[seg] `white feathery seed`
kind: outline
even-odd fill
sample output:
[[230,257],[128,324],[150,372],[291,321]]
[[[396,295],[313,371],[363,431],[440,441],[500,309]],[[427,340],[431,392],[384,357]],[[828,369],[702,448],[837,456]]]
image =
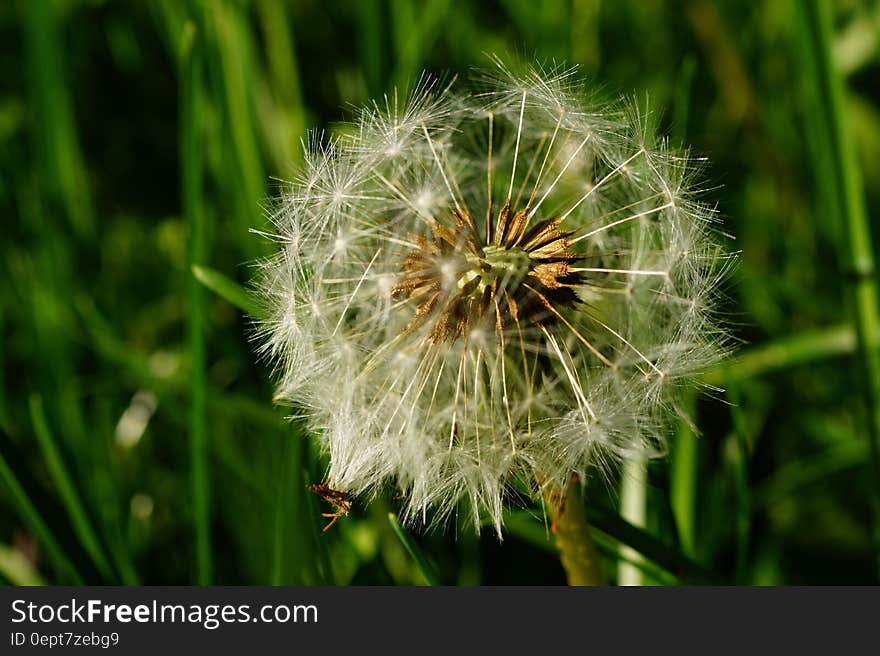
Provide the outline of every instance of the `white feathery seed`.
[[478,529],[483,516],[500,532],[504,499],[517,484],[564,486],[571,477],[627,459],[663,454],[676,387],[718,358],[725,337],[713,311],[728,259],[713,237],[714,210],[702,202],[693,180],[700,167],[656,137],[649,115],[632,105],[593,103],[572,69],[531,69],[521,76],[500,64],[461,91],[425,77],[406,101],[393,94],[362,110],[348,136],[310,142],[301,174],[287,189],[273,217],[280,251],[264,264],[259,288],[271,316],[260,324],[261,350],[277,365],[277,400],[300,407],[331,461],[325,487],[331,502],[394,486],[403,500],[403,518],[412,524],[439,521],[467,501]]

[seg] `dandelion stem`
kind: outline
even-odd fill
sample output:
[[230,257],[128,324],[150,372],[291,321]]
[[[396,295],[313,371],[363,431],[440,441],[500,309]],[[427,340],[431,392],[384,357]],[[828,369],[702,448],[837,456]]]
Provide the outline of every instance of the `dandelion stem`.
[[572,586],[595,586],[606,585],[607,581],[601,566],[598,552],[592,537],[578,479],[574,476],[563,491],[552,487],[545,489],[545,498],[553,518],[551,529],[555,536],[561,562],[566,573],[568,584]]

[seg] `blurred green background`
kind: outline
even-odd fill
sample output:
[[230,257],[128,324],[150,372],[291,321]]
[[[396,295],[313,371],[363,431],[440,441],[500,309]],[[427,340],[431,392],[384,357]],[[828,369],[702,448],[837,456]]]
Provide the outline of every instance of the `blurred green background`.
[[[364,506],[323,534],[322,503],[304,487],[323,479],[324,463],[300,428],[271,403],[270,371],[256,359],[232,281],[245,285],[254,271],[247,263],[273,249],[269,241],[248,231],[268,227],[261,207],[295,171],[307,129],[332,129],[368,98],[413,82],[423,68],[461,74],[489,63],[485,53],[575,64],[608,93],[647,96],[673,140],[710,159],[704,177],[742,256],[729,284],[726,314],[741,345],[735,360],[705,375],[724,394],[685,393],[698,430],[681,423],[669,459],[650,464],[645,485],[590,481],[586,500],[611,581],[767,584],[878,583],[877,550],[870,537],[880,498],[870,445],[879,425],[880,347],[872,253],[880,210],[880,2],[864,0],[666,0],[521,0],[199,1],[2,0],[0,8],[0,206],[3,219],[0,307],[0,580],[11,583],[421,584],[427,580],[464,584],[564,583],[539,507],[512,508],[504,541],[461,525],[406,537],[387,519],[397,503],[392,495]],[[200,264],[204,286],[190,272]]]

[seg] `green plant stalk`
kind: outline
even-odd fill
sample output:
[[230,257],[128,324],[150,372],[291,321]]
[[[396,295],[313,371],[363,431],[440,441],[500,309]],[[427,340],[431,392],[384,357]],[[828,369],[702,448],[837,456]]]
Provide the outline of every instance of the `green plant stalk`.
[[832,53],[833,23],[830,3],[823,0],[810,0],[794,4],[801,10],[816,54],[818,84],[826,111],[827,126],[835,165],[834,169],[845,230],[846,254],[852,274],[852,293],[855,309],[855,326],[868,416],[869,463],[873,489],[870,498],[872,514],[872,539],[875,555],[875,569],[880,576],[880,445],[880,321],[878,317],[877,284],[870,225],[865,204],[861,175],[846,117],[844,83],[834,64]]
[[596,546],[593,541],[580,486],[576,478],[572,478],[565,490],[545,489],[545,501],[553,519],[551,529],[556,539],[556,543],[562,565],[566,573],[568,584],[572,586],[598,586],[607,585],[607,581]]
[[[187,326],[190,367],[190,402],[189,415],[192,501],[195,532],[197,582],[202,585],[210,584],[212,577],[212,558],[210,538],[210,499],[208,465],[208,449],[205,404],[206,393],[204,307],[204,293],[201,285],[192,272],[188,272],[187,295],[189,309]],[[201,39],[195,25],[190,22],[185,25],[184,44],[181,53],[180,72],[181,150],[183,204],[188,230],[188,262],[191,268],[205,259],[203,198],[202,191],[203,162],[201,130],[202,102],[202,82]]]

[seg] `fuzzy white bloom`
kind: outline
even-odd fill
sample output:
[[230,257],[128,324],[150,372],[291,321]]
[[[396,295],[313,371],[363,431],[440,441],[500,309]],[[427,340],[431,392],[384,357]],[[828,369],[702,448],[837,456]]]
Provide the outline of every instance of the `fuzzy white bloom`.
[[404,498],[404,518],[414,523],[441,518],[467,499],[476,521],[484,513],[500,532],[503,500],[515,484],[564,486],[572,476],[625,459],[662,454],[665,444],[664,419],[674,407],[674,388],[716,358],[723,335],[713,317],[713,302],[723,270],[723,253],[710,237],[714,211],[699,201],[692,185],[693,163],[653,137],[647,116],[634,108],[591,104],[570,70],[531,70],[520,76],[499,65],[465,95],[425,80],[405,103],[394,96],[361,112],[350,134],[310,146],[300,178],[291,185],[273,218],[282,249],[265,264],[261,288],[271,316],[261,325],[262,347],[278,366],[277,399],[302,407],[331,461],[324,495],[344,513],[350,495],[371,494],[391,483]]

